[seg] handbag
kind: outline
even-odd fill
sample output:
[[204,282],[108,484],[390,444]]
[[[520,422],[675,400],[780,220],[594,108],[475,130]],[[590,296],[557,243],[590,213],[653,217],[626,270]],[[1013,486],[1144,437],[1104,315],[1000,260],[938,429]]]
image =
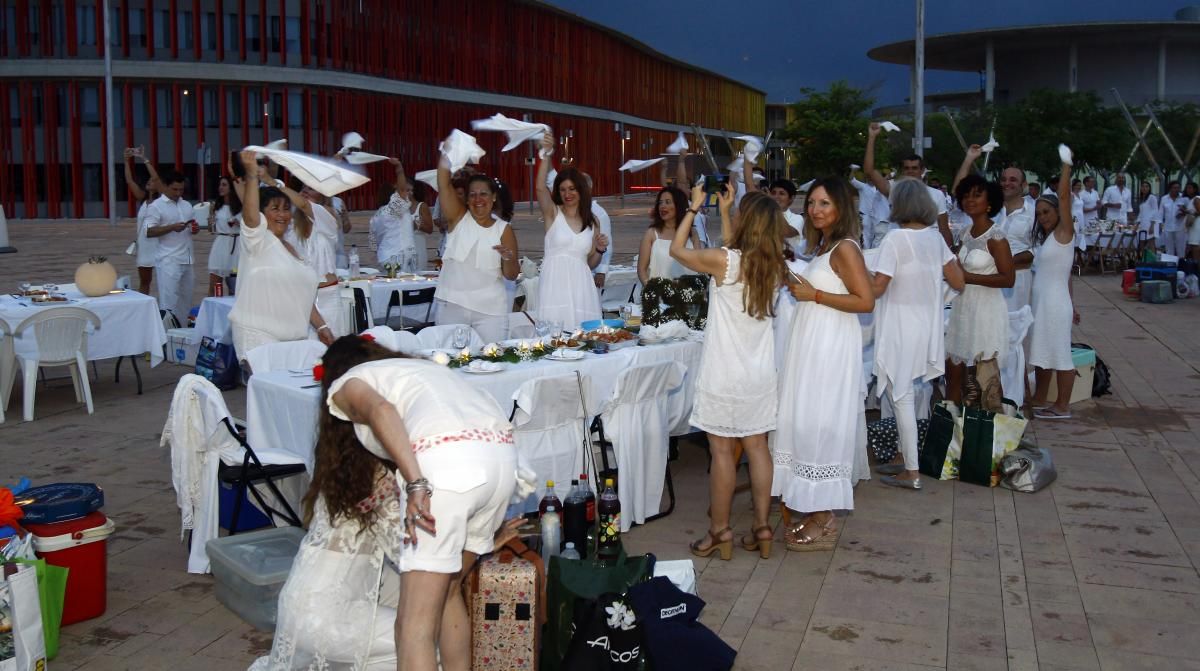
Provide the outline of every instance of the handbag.
[[1027,441],[1022,441],[1019,447],[1001,458],[1000,470],[1002,474],[1001,485],[1009,489],[1022,492],[1037,492],[1056,480],[1057,474],[1049,449],[1041,448]]
[[55,658],[58,651],[62,616],[65,599],[68,568],[46,564],[45,560],[37,558],[32,545],[33,534],[27,533],[24,537],[13,538],[3,550],[4,557],[18,563],[31,566],[35,571],[46,656],[49,660]]
[[240,382],[240,369],[233,346],[226,343],[219,343],[213,338],[209,336],[204,336],[201,341],[196,358],[195,373],[205,378],[214,384],[218,389],[225,391],[237,388]]
[[0,581],[0,623],[7,625],[0,627],[0,641],[0,671],[41,671],[46,668],[46,651],[36,571],[33,566],[14,562],[3,563]]
[[627,596],[615,593],[604,593],[594,600],[588,601],[576,624],[575,631],[564,659],[562,668],[574,671],[612,671],[622,669],[634,670],[644,668],[646,658],[643,640],[643,625],[631,605]]

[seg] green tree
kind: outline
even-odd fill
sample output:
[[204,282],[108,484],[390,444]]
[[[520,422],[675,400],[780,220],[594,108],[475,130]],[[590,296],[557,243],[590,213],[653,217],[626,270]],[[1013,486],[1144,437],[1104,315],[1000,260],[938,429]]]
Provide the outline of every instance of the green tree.
[[[851,86],[845,81],[835,81],[826,92],[808,87],[801,89],[803,99],[794,104],[795,118],[780,135],[782,139],[793,144],[792,159],[802,179],[833,174],[846,174],[849,165],[861,163],[865,144],[865,134],[869,119],[868,114],[876,100],[865,91]],[[879,148],[881,154],[876,160],[883,163],[888,159],[885,145]]]
[[1000,145],[992,157],[988,171],[993,177],[1006,166],[1016,165],[1038,176],[1043,181],[1058,173],[1060,162],[1056,148],[1061,143],[1067,144],[1074,152],[1076,170],[1106,174],[1110,171],[1119,169],[1127,157],[1132,137],[1119,109],[1104,107],[1096,94],[1091,92],[1070,93],[1046,89],[1034,91],[1021,102],[1015,105],[999,108],[996,125],[996,138]]
[[[1151,107],[1179,156],[1186,165],[1195,165],[1200,154],[1200,148],[1192,145],[1200,128],[1200,107],[1192,103],[1155,102]],[[1152,127],[1145,138],[1160,168],[1164,170],[1173,178],[1178,178],[1181,167],[1157,129]],[[1139,146],[1128,170],[1135,175],[1144,177],[1153,175],[1153,168]],[[1139,129],[1143,129],[1149,116],[1135,111],[1134,116]],[[1134,146],[1136,139],[1131,131],[1127,131],[1125,146],[1127,151]]]

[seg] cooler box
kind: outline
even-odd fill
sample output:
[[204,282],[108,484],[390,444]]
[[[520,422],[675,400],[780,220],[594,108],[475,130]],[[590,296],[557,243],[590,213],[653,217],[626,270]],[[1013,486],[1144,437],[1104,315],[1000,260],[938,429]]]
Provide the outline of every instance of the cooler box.
[[33,535],[33,547],[38,556],[51,565],[68,568],[68,573],[61,625],[65,626],[100,616],[106,611],[107,577],[107,539],[114,531],[114,523],[97,510],[77,519],[47,524],[24,523],[24,527]]
[[[1069,403],[1073,404],[1091,398],[1094,376],[1096,358],[1095,351],[1090,349],[1072,348],[1072,356],[1076,369],[1076,375]],[[1050,387],[1047,397],[1049,403],[1055,403],[1058,397],[1057,376],[1052,375]]]
[[1143,263],[1136,266],[1137,280],[1141,282],[1152,280],[1156,280],[1169,281],[1173,283],[1176,277],[1177,265],[1174,263],[1167,264],[1162,262],[1157,262],[1150,264]]
[[305,533],[303,529],[290,526],[212,539],[207,543],[206,550],[216,583],[214,593],[217,600],[247,622],[264,631],[274,631],[279,593],[290,572],[291,567]]
[[199,346],[199,338],[195,328],[177,328],[167,330],[166,358],[168,362],[194,368]]
[[218,498],[219,508],[219,524],[220,528],[237,533],[273,526],[271,520],[255,505],[251,501],[251,497],[248,489],[242,493],[242,503],[239,515],[237,529],[231,529],[233,511],[237,496],[237,487],[230,483],[221,482],[219,486]]
[[1141,282],[1141,294],[1140,298],[1141,302],[1156,304],[1160,304],[1173,302],[1175,285],[1174,276],[1171,281],[1155,280],[1147,280]]

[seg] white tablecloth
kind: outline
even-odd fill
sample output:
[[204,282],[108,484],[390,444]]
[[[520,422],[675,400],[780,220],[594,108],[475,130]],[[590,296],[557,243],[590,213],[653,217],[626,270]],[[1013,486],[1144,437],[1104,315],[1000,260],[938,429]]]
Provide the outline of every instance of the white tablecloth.
[[197,344],[203,336],[213,337],[216,341],[221,343],[232,344],[231,327],[228,316],[234,306],[235,296],[224,296],[220,297],[205,297],[200,306],[195,323]]
[[[475,386],[493,396],[506,413],[511,412],[515,396],[521,384],[531,379],[562,374],[575,370],[582,372],[589,380],[585,390],[589,405],[598,405],[611,397],[619,373],[627,368],[667,360],[679,361],[687,367],[684,384],[672,397],[672,415],[681,418],[671,435],[681,435],[689,432],[688,420],[691,410],[696,372],[703,346],[697,342],[674,342],[650,347],[632,347],[601,355],[589,354],[578,362],[536,361],[524,364],[508,365],[503,372],[487,375],[460,374],[469,378]],[[311,472],[313,466],[321,390],[308,375],[296,377],[284,370],[252,375],[247,390],[247,439],[252,448],[287,453],[303,460]]]
[[[163,347],[167,340],[155,297],[131,291],[91,298],[83,296],[73,285],[60,285],[60,292],[73,302],[44,305],[33,303],[27,299],[17,299],[8,294],[0,295],[0,316],[13,330],[26,318],[40,311],[63,305],[87,308],[101,319],[101,327],[88,334],[87,349],[87,360],[100,360],[125,356],[140,356],[146,352],[150,353],[152,367],[163,361]],[[26,336],[16,340],[15,347],[18,354],[36,352],[36,342],[31,331]]]

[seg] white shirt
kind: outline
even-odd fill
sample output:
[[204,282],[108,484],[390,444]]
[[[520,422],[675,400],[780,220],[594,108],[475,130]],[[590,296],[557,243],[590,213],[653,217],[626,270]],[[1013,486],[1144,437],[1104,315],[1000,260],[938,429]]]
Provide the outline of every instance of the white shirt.
[[803,235],[804,229],[804,217],[798,213],[793,212],[789,210],[784,210],[783,215],[788,225],[798,233],[794,235],[790,235],[785,239],[785,243],[791,248],[793,253],[797,258],[805,255],[807,251],[807,243]]
[[[155,238],[158,242],[156,257],[156,264],[170,263],[185,264],[193,264],[192,231],[186,227],[181,231],[171,231]],[[164,194],[150,204],[146,214],[145,225],[147,229],[162,225],[169,225],[193,221],[192,205],[182,198],[174,202]]]
[[1095,189],[1089,190],[1085,188],[1078,194],[1078,199],[1081,203],[1084,210],[1085,223],[1089,223],[1100,219],[1100,212],[1097,207],[1100,199],[1100,194]]
[[369,229],[376,242],[377,248],[377,258],[380,264],[403,253],[410,248],[415,251],[415,242],[414,231],[415,219],[409,202],[398,198],[393,194],[392,200],[387,204],[379,208],[370,220]]
[[1013,256],[1032,249],[1032,230],[1034,222],[1034,208],[1023,201],[1022,206],[1009,213],[1004,206],[993,220],[1005,233]]
[[1170,195],[1164,195],[1160,201],[1160,220],[1164,225],[1163,231],[1174,232],[1185,228],[1188,203],[1188,198],[1181,193],[1173,199]]
[[502,259],[493,246],[501,244],[502,233],[510,224],[502,220],[494,218],[495,223],[486,228],[478,224],[470,212],[466,212],[447,237],[447,243],[437,289],[435,294],[436,298],[482,314],[497,315],[510,313],[505,280],[502,273]]
[[[1152,237],[1155,231],[1154,224],[1164,224],[1163,212],[1160,206],[1158,199],[1155,195],[1151,194],[1139,204],[1137,222],[1139,231],[1145,231]],[[1167,228],[1164,226],[1163,230],[1168,231],[1178,230],[1173,228]]]
[[266,333],[279,341],[303,340],[307,337],[311,311],[316,298],[318,277],[312,269],[286,249],[283,242],[268,230],[265,218],[259,213],[259,226],[253,228],[243,225],[239,239],[239,275],[234,306],[228,317],[235,328],[246,328]]
[[336,196],[330,197],[330,205],[336,220],[336,235],[335,250],[339,256],[344,255],[344,233],[342,227],[342,214],[347,210],[343,200]]
[[610,265],[613,243],[611,219],[607,212],[593,199],[591,202],[591,211],[599,227],[600,232],[609,239],[608,246],[602,256],[597,266],[592,270],[593,274],[607,273]]
[[1102,206],[1100,210],[1104,219],[1115,220],[1123,223],[1127,221],[1129,215],[1133,210],[1130,190],[1126,188],[1122,189],[1115,184],[1107,187],[1101,200]]

